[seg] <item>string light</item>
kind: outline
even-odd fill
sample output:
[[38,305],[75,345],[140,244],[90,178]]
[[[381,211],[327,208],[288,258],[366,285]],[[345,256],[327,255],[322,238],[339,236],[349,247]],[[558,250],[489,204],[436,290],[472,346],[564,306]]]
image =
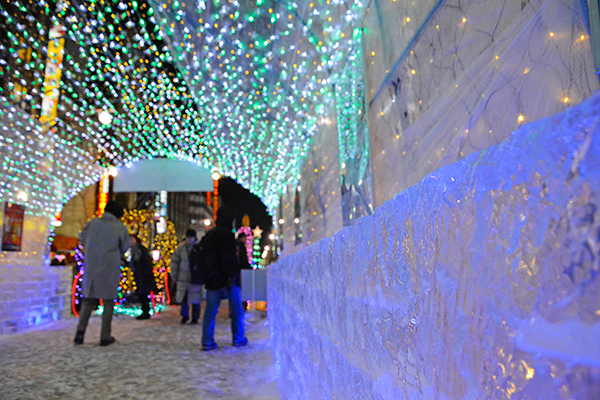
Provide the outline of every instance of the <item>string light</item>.
[[[199,105],[208,112],[205,116],[207,130],[206,144],[212,149],[210,154],[219,171],[230,176],[262,198],[270,209],[276,206],[284,186],[295,183],[294,177],[300,170],[312,137],[318,128],[318,121],[326,116],[335,99],[333,74],[345,61],[341,57],[340,48],[347,48],[354,44],[353,32],[367,6],[362,1],[315,3],[308,10],[308,18],[300,17],[297,3],[285,3],[272,0],[262,0],[254,2],[219,2],[203,8],[191,2],[176,2],[170,7],[159,7],[156,11],[167,27],[166,33],[177,55],[175,61],[181,70],[186,70],[186,79]],[[323,30],[312,28],[322,25]]]
[[[366,6],[359,0],[349,4],[313,4],[308,20],[299,16],[296,3],[286,4],[272,0],[253,2],[180,3],[162,4],[153,9],[146,1],[109,3],[101,0],[63,2],[58,10],[50,10],[55,5],[43,0],[31,6],[20,0],[0,6],[5,31],[12,33],[2,49],[14,55],[0,73],[9,80],[10,104],[25,99],[31,107],[30,121],[35,121],[40,111],[39,98],[45,64],[41,62],[48,50],[48,14],[52,26],[60,26],[66,44],[61,64],[60,98],[56,120],[50,122],[54,135],[63,140],[66,147],[80,149],[101,167],[88,176],[96,179],[105,167],[128,165],[143,158],[166,157],[187,159],[216,169],[234,178],[262,198],[269,208],[273,208],[283,187],[294,182],[320,118],[333,100],[331,74],[339,61],[339,44],[345,41],[352,43],[351,35],[346,35],[359,20]],[[71,190],[49,203],[48,215],[78,190]],[[327,25],[322,33],[312,29],[318,19]],[[24,72],[22,65],[29,61],[35,68]],[[45,135],[47,126],[38,128]],[[300,31],[300,38],[290,33]]]
[[[6,185],[0,187],[2,199],[14,201],[19,190],[29,193],[28,212],[53,216],[64,202],[84,187],[98,180],[103,169],[128,165],[142,159],[160,157],[185,159],[232,177],[262,199],[270,210],[275,209],[286,186],[295,186],[313,136],[341,102],[363,112],[355,92],[347,94],[338,89],[353,82],[358,87],[365,73],[357,50],[362,48],[362,22],[368,3],[361,0],[316,2],[304,9],[296,3],[272,0],[196,2],[110,2],[103,0],[77,0],[61,2],[13,0],[0,5],[1,27],[7,34],[0,42],[0,52],[7,54],[0,64],[0,80],[4,84],[0,107],[3,129],[1,146],[10,147],[26,158],[25,162],[5,161],[0,172]],[[39,122],[50,30],[54,26],[61,26],[64,43],[56,119],[44,125]],[[14,143],[26,143],[30,140],[40,144],[39,150],[17,148]],[[370,49],[368,61],[381,62]],[[405,15],[403,21],[413,23],[414,17]],[[356,124],[344,116],[344,124]],[[418,69],[409,69],[409,74],[418,74]],[[70,166],[63,160],[74,160]]]
[[[156,226],[159,222],[154,216],[152,210],[130,210],[125,212],[122,218],[130,233],[137,235],[140,239],[142,245],[151,251],[158,250],[158,260],[155,260],[153,271],[155,278],[158,291],[155,297],[159,303],[166,299],[166,288],[164,283],[166,274],[170,272],[170,264],[172,255],[177,247],[178,243],[175,227],[173,223],[165,218],[165,231],[159,234]],[[157,232],[151,241],[150,232]]]
[[[144,158],[163,157],[179,158],[207,165],[201,116],[181,73],[175,68],[152,10],[145,1],[111,4],[100,1],[59,2],[60,8],[54,11],[54,4],[43,1],[32,4],[15,1],[0,4],[0,25],[9,39],[0,41],[0,52],[12,55],[2,58],[0,65],[0,80],[3,84],[0,100],[0,119],[3,131],[0,147],[5,147],[16,156],[4,162],[0,174],[2,181],[11,183],[0,187],[1,198],[13,202],[19,190],[31,194],[27,200],[19,199],[27,205],[28,214],[54,216],[64,202],[82,189],[98,180],[105,167],[129,164]],[[48,26],[62,26],[63,39],[70,44],[65,47],[58,75],[60,96],[55,119],[39,123],[46,65],[42,62],[50,52]]]

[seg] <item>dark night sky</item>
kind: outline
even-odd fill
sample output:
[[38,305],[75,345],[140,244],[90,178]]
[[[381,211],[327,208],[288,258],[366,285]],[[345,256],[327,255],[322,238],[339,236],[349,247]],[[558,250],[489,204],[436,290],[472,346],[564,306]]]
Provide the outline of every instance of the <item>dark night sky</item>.
[[243,215],[247,213],[250,218],[250,225],[253,230],[258,225],[263,231],[263,239],[269,232],[272,225],[272,217],[266,212],[266,207],[258,197],[252,194],[232,179],[227,177],[222,177],[219,182],[219,195],[223,204],[233,209],[236,214],[236,227],[240,227]]

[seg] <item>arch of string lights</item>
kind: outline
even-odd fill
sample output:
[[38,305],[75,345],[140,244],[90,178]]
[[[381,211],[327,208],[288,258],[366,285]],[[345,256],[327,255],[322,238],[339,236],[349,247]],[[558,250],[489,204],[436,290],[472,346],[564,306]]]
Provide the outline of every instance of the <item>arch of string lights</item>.
[[[0,4],[0,53],[9,55],[0,61],[0,89],[6,105],[18,105],[35,122],[40,116],[50,27],[61,24],[64,51],[57,116],[51,123],[39,124],[38,130],[56,136],[68,146],[77,148],[91,156],[100,167],[127,165],[144,158],[167,157],[193,161],[232,177],[263,199],[269,208],[274,207],[283,188],[297,179],[302,161],[321,117],[325,116],[335,94],[334,85],[339,65],[345,62],[364,11],[362,2],[331,0],[299,3],[273,0],[145,1],[82,0],[58,1],[8,0]],[[98,115],[104,111],[113,115],[110,125],[99,122]]]

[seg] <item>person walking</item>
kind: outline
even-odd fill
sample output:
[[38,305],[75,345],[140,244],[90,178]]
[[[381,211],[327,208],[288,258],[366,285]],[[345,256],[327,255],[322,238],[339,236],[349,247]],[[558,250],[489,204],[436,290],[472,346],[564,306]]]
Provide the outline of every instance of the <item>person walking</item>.
[[107,346],[115,342],[115,338],[111,336],[111,326],[114,308],[114,301],[118,296],[122,258],[130,246],[129,232],[126,226],[119,219],[124,215],[124,208],[116,202],[110,200],[105,207],[104,214],[99,218],[94,218],[87,223],[79,234],[79,241],[84,247],[85,272],[83,276],[83,300],[74,343],[78,345],[83,343],[86,329],[92,312],[96,307],[101,298],[104,306],[100,338],[100,346]]
[[245,337],[244,316],[244,311],[241,298],[240,271],[241,267],[237,242],[232,229],[233,219],[233,213],[228,209],[222,206],[217,213],[216,227],[207,232],[208,241],[213,247],[216,260],[216,273],[209,272],[205,275],[212,277],[204,282],[206,290],[206,306],[203,318],[202,350],[209,351],[219,347],[214,339],[215,320],[222,297],[227,298],[230,304],[231,316],[232,345],[236,347],[246,346],[249,340]]
[[141,305],[142,314],[135,318],[141,320],[150,319],[150,307],[151,301],[149,297],[153,291],[156,291],[156,282],[153,270],[152,258],[147,248],[141,244],[141,241],[137,235],[131,233],[130,237],[131,247],[131,260],[130,265],[133,272],[134,278],[136,285],[136,293]]
[[176,282],[176,302],[181,304],[180,314],[182,318],[180,324],[186,324],[190,317],[189,312],[189,307],[188,303],[192,305],[191,324],[197,324],[200,316],[200,307],[202,291],[202,285],[192,284],[189,263],[189,256],[193,247],[196,243],[196,231],[192,229],[186,230],[186,237],[185,242],[178,247],[173,254],[171,261],[171,276]]

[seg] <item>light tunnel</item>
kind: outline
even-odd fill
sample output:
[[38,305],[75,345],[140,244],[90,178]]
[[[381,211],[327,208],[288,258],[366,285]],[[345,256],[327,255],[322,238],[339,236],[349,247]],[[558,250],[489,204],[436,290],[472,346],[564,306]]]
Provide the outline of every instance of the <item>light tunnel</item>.
[[144,164],[148,159],[164,163],[191,163],[232,178],[265,202],[283,243],[282,257],[268,268],[269,323],[278,384],[285,399],[408,398],[597,398],[598,394],[598,287],[599,173],[599,14],[597,2],[580,0],[480,1],[427,0],[219,1],[76,1],[55,3],[13,0],[0,3],[0,193],[3,225],[14,216],[8,204],[23,207],[22,248],[0,252],[0,334],[8,334],[63,317],[68,306],[62,293],[67,272],[48,263],[47,248],[50,223],[65,201],[97,181],[108,168]]

